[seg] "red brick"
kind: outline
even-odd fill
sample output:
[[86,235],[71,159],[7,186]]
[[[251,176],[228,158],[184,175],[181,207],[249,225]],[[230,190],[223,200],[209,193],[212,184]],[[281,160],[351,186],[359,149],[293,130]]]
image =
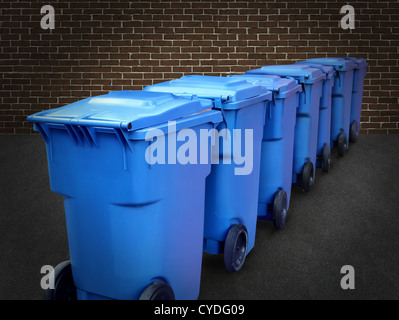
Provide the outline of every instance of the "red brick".
[[[388,133],[388,129],[372,129],[368,129],[367,132],[367,134],[386,134]],[[393,129],[389,129],[390,130],[395,130]]]
[[340,2],[280,1],[276,2],[264,1],[167,1],[152,0],[136,2],[133,7],[129,2],[103,1],[99,4],[82,0],[77,7],[61,1],[56,6],[64,12],[56,18],[56,29],[50,32],[37,27],[40,17],[38,13],[39,5],[32,2],[11,2],[0,9],[3,20],[1,36],[3,43],[0,53],[0,133],[33,133],[32,128],[23,118],[26,114],[46,108],[64,105],[84,96],[97,95],[109,90],[140,89],[145,85],[191,73],[206,74],[219,76],[231,73],[239,73],[261,65],[290,63],[309,58],[332,55],[347,55],[367,58],[370,66],[365,80],[361,133],[399,133],[399,55],[397,51],[399,44],[399,16],[395,11],[399,6],[393,1],[377,3],[371,0],[363,0],[356,9],[356,31],[352,32],[340,28]]

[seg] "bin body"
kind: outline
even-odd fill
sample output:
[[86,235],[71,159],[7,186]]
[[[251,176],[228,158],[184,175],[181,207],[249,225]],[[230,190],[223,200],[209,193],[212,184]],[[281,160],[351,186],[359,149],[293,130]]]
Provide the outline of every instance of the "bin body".
[[[261,144],[263,133],[266,106],[272,100],[272,93],[257,85],[253,85],[244,80],[230,78],[193,75],[147,87],[143,90],[168,92],[185,95],[190,94],[209,99],[213,102],[213,108],[222,111],[225,120],[218,125],[217,130],[221,137],[219,141],[219,149],[214,151],[215,156],[219,159],[219,163],[213,163],[211,172],[206,182],[204,243],[204,251],[213,254],[222,253],[225,240],[230,227],[235,224],[241,224],[247,228],[248,238],[248,244],[247,253],[254,247],[257,215]],[[237,174],[236,169],[244,167],[234,160],[234,144],[239,144],[241,138],[241,146],[238,151],[244,156],[247,145],[245,138],[246,130],[252,131],[253,157],[251,173]],[[227,132],[232,138],[229,143],[225,144],[224,138]],[[234,136],[234,131],[238,129],[242,133],[238,136]],[[230,165],[224,161],[224,157],[231,158]]]
[[322,167],[322,162],[323,150],[325,143],[331,148],[331,115],[332,93],[334,82],[335,71],[333,67],[320,65],[321,64],[306,64],[306,62],[300,62],[295,64],[307,65],[308,67],[320,69],[326,76],[326,78],[323,82],[322,94],[320,102],[319,117],[318,141],[317,144],[317,167],[320,168]]
[[363,91],[364,85],[364,80],[366,76],[368,65],[365,59],[357,58],[343,58],[355,63],[357,67],[354,69],[353,82],[352,95],[351,110],[350,123],[357,122],[357,127],[356,125],[357,130],[356,135],[360,134],[359,133],[360,127],[360,122],[362,106]]
[[292,178],[294,135],[296,119],[296,113],[299,102],[299,94],[301,90],[301,86],[293,79],[284,79],[278,76],[266,75],[253,75],[246,74],[230,76],[245,79],[250,82],[258,84],[273,92],[273,99],[266,109],[265,120],[262,143],[258,209],[258,217],[269,220],[273,220],[272,212],[274,197],[278,190],[284,190],[287,195],[288,210],[290,201]]
[[305,163],[309,161],[313,164],[313,180],[315,176],[316,157],[318,134],[319,110],[323,81],[327,77],[319,69],[311,68],[299,65],[279,65],[277,66],[265,66],[259,69],[247,71],[247,74],[262,74],[275,75],[283,77],[291,77],[298,81],[302,86],[302,91],[299,97],[299,105],[297,110],[296,119],[294,147],[293,170],[293,184],[301,184],[301,177]]
[[332,92],[331,124],[331,146],[334,146],[338,140],[338,137],[343,131],[348,139],[349,133],[351,109],[351,105],[352,87],[354,70],[356,65],[353,62],[345,60],[341,58],[314,58],[303,62],[306,63],[314,63],[334,67],[336,74],[334,78],[334,84]]
[[[65,107],[41,112],[28,118],[35,123],[35,128],[42,133],[46,143],[51,190],[63,195],[72,272],[79,299],[138,299],[146,286],[156,281],[163,281],[169,284],[174,291],[176,299],[196,299],[199,293],[202,253],[205,183],[206,177],[210,172],[210,164],[192,165],[149,163],[144,155],[153,142],[144,140],[146,133],[155,127],[165,133],[165,150],[168,150],[170,133],[164,119],[175,117],[177,132],[187,127],[197,132],[201,129],[211,129],[222,117],[213,111],[190,116],[190,112],[198,112],[209,108],[208,102],[193,101],[166,94],[151,94],[139,92],[113,92],[107,95],[83,100]],[[183,142],[177,142],[178,149]],[[134,114],[136,108],[141,111]]]

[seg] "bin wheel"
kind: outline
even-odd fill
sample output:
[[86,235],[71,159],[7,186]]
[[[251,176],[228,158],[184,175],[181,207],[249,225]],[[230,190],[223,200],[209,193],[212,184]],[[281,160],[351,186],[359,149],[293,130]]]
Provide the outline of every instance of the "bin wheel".
[[274,198],[273,207],[273,223],[276,229],[281,230],[285,225],[288,205],[287,204],[287,193],[283,190],[279,190],[276,194]]
[[322,166],[322,170],[325,172],[329,172],[331,169],[331,149],[329,145],[325,144],[323,148],[323,155]]
[[313,166],[312,162],[309,161],[304,164],[302,175],[302,186],[305,192],[310,192],[313,185],[314,180],[313,175]]
[[170,286],[170,285],[164,282],[155,282],[146,287],[146,288],[141,295],[139,299],[142,300],[175,300],[175,296],[173,290]]
[[357,121],[353,121],[350,127],[350,142],[355,143],[357,142],[358,136],[358,125]]
[[71,261],[66,261],[57,265],[52,272],[54,277],[54,289],[45,289],[45,300],[77,300],[77,292],[76,287],[74,284],[71,265]]
[[242,268],[245,261],[247,251],[248,243],[248,235],[246,227],[242,225],[236,224],[231,226],[227,234],[227,235],[224,247],[224,256],[225,266],[228,271],[233,272],[238,272]]
[[346,135],[344,132],[341,132],[338,137],[338,141],[337,143],[338,149],[338,153],[340,156],[344,156],[348,147]]

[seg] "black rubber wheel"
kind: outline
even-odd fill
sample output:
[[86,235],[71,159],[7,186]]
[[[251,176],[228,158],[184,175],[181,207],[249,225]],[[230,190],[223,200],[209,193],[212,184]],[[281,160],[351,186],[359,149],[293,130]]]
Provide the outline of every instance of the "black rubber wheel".
[[140,300],[175,300],[175,296],[173,290],[167,283],[163,282],[155,282],[146,287],[146,288],[143,292],[140,297]]
[[322,165],[322,169],[324,172],[328,172],[330,171],[332,166],[331,159],[331,149],[329,145],[325,144],[323,148],[323,154]]
[[224,248],[224,256],[225,266],[228,271],[233,272],[238,272],[242,268],[245,261],[247,251],[248,243],[248,235],[246,227],[242,225],[236,224],[231,226],[228,232],[225,243]]
[[346,134],[343,132],[341,132],[338,137],[337,148],[338,146],[338,153],[340,156],[344,156],[348,148],[348,144]]
[[358,136],[358,125],[357,121],[353,121],[350,127],[350,142],[355,143],[357,142]]
[[310,192],[313,185],[314,180],[313,175],[313,167],[314,169],[312,162],[309,161],[304,164],[302,175],[302,186],[305,192]]
[[273,209],[273,223],[276,229],[281,230],[285,226],[288,203],[287,198],[287,194],[284,190],[279,190],[276,194],[274,198]]
[[54,289],[45,289],[45,300],[77,300],[77,292],[76,287],[74,284],[71,265],[71,261],[66,261],[57,265],[52,272],[54,277]]

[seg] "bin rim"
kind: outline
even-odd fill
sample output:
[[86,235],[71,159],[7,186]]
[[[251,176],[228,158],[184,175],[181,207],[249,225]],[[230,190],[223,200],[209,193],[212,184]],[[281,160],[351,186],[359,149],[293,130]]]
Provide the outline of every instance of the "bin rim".
[[[234,77],[246,79],[247,81],[264,86],[269,90],[273,92],[273,97],[281,97],[284,95],[289,96],[294,93],[302,91],[302,87],[295,79],[291,78],[283,78],[279,76],[272,75],[246,74],[241,74],[237,75],[229,75],[229,77]],[[268,79],[271,80],[277,80],[268,82],[270,83],[265,83]]]
[[180,78],[148,86],[142,90],[147,91],[168,92],[180,96],[195,96],[199,98],[212,100],[221,99],[224,104],[238,102],[264,94],[265,88],[258,85],[249,84],[246,80],[224,77],[197,75],[188,75]]
[[222,105],[219,105],[218,102],[219,99],[214,99],[215,107],[218,110],[238,110],[262,101],[267,102],[269,102],[273,100],[273,92],[269,90],[265,87],[262,87],[264,91],[264,93],[257,96],[242,100],[233,102],[223,102],[222,100]]
[[216,109],[231,110],[237,110],[253,103],[253,101],[261,99],[268,101],[272,101],[272,92],[263,86],[251,83],[243,79],[227,77],[203,76],[199,75],[188,75],[174,80],[168,81],[145,87],[143,91],[162,92],[168,92],[178,96],[193,96],[211,101]]
[[343,59],[351,61],[355,63],[356,65],[356,69],[360,69],[367,68],[369,65],[366,60],[362,58],[350,57],[344,57]]
[[307,66],[311,68],[315,68],[321,70],[326,76],[328,80],[333,79],[336,73],[336,71],[333,66],[329,66],[315,63],[308,63],[305,61],[301,62],[297,62],[294,64],[298,65],[302,65]]
[[[195,126],[207,123],[212,123],[216,127],[219,123],[223,122],[223,116],[221,111],[217,110],[206,110],[208,111],[195,114],[185,117],[174,120],[175,122],[176,128],[175,132],[178,132],[184,129],[195,127]],[[127,134],[127,138],[130,140],[145,140],[147,132],[148,132],[154,129],[158,129],[165,133],[163,134],[174,133],[170,131],[169,122],[164,122],[151,127],[142,128]]]
[[[326,75],[318,69],[314,68],[303,67],[299,65],[267,65],[269,66],[264,66],[258,69],[250,70],[244,74],[258,74],[263,75],[261,74],[276,75],[282,77],[291,77],[297,80],[302,84],[313,84],[325,79],[326,79]],[[308,70],[303,70],[306,68]]]
[[[107,94],[81,100],[59,108],[45,110],[31,115],[27,117],[28,121],[36,123],[46,123],[61,124],[69,126],[104,127],[133,131],[189,116],[200,112],[204,112],[212,108],[212,103],[208,100],[195,97],[179,97],[169,93],[152,93],[140,91],[115,91]],[[150,99],[159,99],[156,103]],[[142,100],[138,99],[140,97],[144,98]]]
[[[207,123],[211,123],[215,128],[219,123],[223,122],[222,112],[218,110],[214,110],[210,109],[205,112],[195,114],[185,117],[173,120],[175,127],[169,125],[169,121],[144,128],[132,131],[123,130],[119,127],[117,125],[113,127],[108,125],[100,126],[74,126],[59,122],[34,122],[34,129],[40,133],[41,133],[46,142],[49,142],[49,129],[53,128],[60,130],[65,130],[72,136],[73,140],[83,142],[83,140],[88,140],[90,144],[97,144],[95,136],[101,132],[115,134],[120,138],[122,136],[128,140],[146,140],[146,136],[147,132],[156,129],[162,130],[151,135],[154,137],[161,135],[166,135],[170,133],[178,132],[184,129],[188,129],[200,125]],[[83,136],[79,138],[80,133],[83,133]]]
[[352,70],[356,68],[356,64],[352,61],[343,59],[344,58],[338,57],[327,57],[323,58],[314,58],[306,60],[303,62],[309,63],[313,63],[320,64],[328,66],[332,66],[338,72],[343,72]]

